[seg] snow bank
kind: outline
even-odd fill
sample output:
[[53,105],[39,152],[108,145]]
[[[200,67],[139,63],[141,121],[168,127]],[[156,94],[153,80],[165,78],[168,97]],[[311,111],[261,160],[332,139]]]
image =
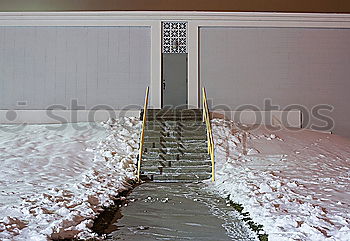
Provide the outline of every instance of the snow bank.
[[254,221],[264,225],[264,229],[269,235],[269,240],[350,240],[350,191],[349,187],[350,181],[350,140],[333,135],[315,132],[310,130],[292,131],[283,130],[274,132],[269,131],[265,128],[250,131],[245,134],[235,126],[233,122],[215,119],[212,122],[216,148],[216,182],[210,187],[219,191],[222,196],[229,196],[234,202],[242,204],[251,215]]
[[0,240],[46,240],[50,238],[87,238],[96,236],[91,231],[92,221],[104,207],[111,205],[117,193],[128,188],[127,179],[134,178],[140,126],[140,121],[135,118],[126,118],[115,121],[108,121],[97,128],[88,123],[73,124],[60,126],[54,125],[40,125],[26,126],[23,130],[10,133],[0,132],[0,157],[1,169],[0,178],[1,182],[0,197]]

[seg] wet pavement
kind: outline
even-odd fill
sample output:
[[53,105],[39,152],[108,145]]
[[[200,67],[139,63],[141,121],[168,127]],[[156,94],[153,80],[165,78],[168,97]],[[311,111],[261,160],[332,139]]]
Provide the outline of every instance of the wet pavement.
[[114,224],[108,230],[115,230],[106,237],[111,240],[144,241],[153,240],[196,240],[200,241],[249,240],[256,240],[255,235],[239,220],[237,212],[224,200],[206,190],[203,183],[194,184],[172,183],[144,183],[133,190],[131,194],[127,197],[127,204],[120,209],[122,217]]

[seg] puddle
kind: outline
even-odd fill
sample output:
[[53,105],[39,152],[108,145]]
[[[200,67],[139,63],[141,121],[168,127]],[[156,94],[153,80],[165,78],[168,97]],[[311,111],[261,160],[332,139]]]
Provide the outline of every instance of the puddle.
[[135,188],[129,196],[118,214],[121,218],[107,228],[111,233],[106,238],[112,240],[126,240],[130,241],[149,240],[206,240],[210,241],[239,240],[257,240],[255,235],[250,230],[244,223],[238,219],[239,215],[231,206],[227,206],[226,200],[205,191],[204,184],[179,184],[145,183]]

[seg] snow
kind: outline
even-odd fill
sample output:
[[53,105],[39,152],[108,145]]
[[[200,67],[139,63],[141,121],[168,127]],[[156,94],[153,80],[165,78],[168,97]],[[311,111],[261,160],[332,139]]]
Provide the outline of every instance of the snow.
[[[123,118],[118,120],[94,125],[86,123],[59,125],[32,125],[22,128],[14,126],[0,126],[0,240],[41,240],[76,237],[82,239],[96,237],[90,229],[93,220],[103,208],[112,204],[114,198],[119,192],[128,188],[127,180],[135,178],[135,168],[141,122],[135,118]],[[287,130],[271,131],[263,127],[242,132],[233,122],[215,119],[212,122],[216,148],[216,181],[209,187],[235,202],[243,205],[255,222],[263,225],[271,240],[350,240],[350,188],[350,140],[334,135],[305,130],[295,131]],[[4,131],[12,128],[15,131]]]
[[0,161],[1,165],[0,180],[0,240],[46,240],[50,238],[88,238],[96,236],[90,229],[92,225],[92,221],[103,208],[113,204],[113,199],[119,192],[128,188],[127,180],[135,178],[135,168],[140,127],[140,121],[135,118],[124,118],[116,121],[110,120],[103,124],[83,123],[56,125],[29,125],[22,128],[18,126],[0,126]]
[[[334,135],[307,130],[287,130],[271,131],[264,126],[247,131],[242,131],[232,122],[214,118],[212,122],[214,140],[216,147],[215,157],[216,163],[216,182],[209,185],[211,189],[218,191],[222,196],[230,196],[231,200],[244,206],[245,210],[249,212],[254,221],[264,225],[264,229],[269,236],[269,240],[350,240],[350,188],[350,140]],[[248,136],[244,142],[243,135]]]

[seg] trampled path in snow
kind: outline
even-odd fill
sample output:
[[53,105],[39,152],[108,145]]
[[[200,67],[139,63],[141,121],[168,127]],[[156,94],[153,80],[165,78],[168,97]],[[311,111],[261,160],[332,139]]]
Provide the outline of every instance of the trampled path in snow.
[[181,183],[144,183],[133,190],[131,194],[127,197],[127,206],[121,208],[121,213],[123,216],[118,222],[112,225],[116,231],[107,236],[109,240],[145,241],[162,240],[170,240],[174,241],[179,240],[222,241],[234,240],[239,241],[254,241],[258,240],[256,234],[250,230],[246,224],[241,219],[238,212],[229,204],[227,200],[212,194],[203,183],[193,183],[189,184]]

